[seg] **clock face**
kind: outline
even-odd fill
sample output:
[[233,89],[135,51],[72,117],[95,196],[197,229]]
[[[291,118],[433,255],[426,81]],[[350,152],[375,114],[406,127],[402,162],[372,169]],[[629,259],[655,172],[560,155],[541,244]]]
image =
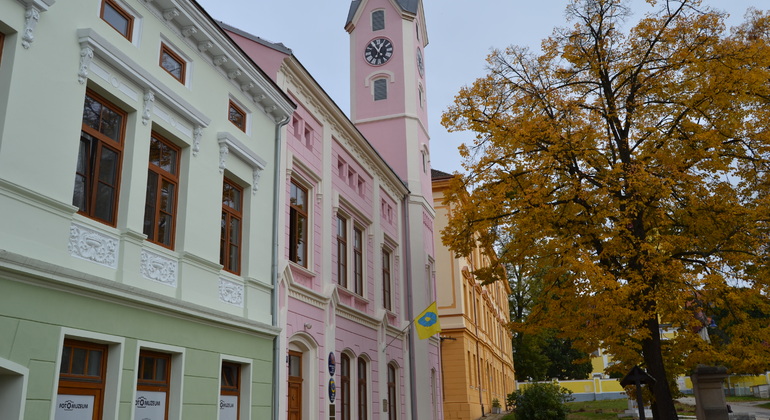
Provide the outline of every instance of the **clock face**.
[[424,65],[423,56],[421,51],[418,47],[417,52],[417,65],[419,73],[422,76],[424,73]]
[[375,38],[367,44],[364,53],[365,58],[368,63],[372,65],[381,65],[386,63],[393,55],[393,45],[390,40],[383,38]]

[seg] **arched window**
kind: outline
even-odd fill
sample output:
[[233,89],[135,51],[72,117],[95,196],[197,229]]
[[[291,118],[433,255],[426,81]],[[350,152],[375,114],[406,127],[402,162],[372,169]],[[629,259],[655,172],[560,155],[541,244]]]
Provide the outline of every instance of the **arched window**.
[[372,25],[372,31],[384,30],[385,26],[385,14],[384,10],[376,10],[371,13]]
[[387,79],[382,78],[374,80],[374,100],[376,101],[383,100],[387,99]]
[[340,367],[340,381],[339,398],[341,406],[341,420],[350,420],[350,360],[349,356],[343,353],[341,356]]
[[368,407],[367,390],[367,364],[365,359],[359,356],[357,364],[358,390],[358,420],[367,420]]
[[387,406],[388,410],[388,420],[397,420],[398,416],[397,409],[398,406],[397,401],[397,371],[395,366],[392,363],[388,365],[387,374],[387,388],[388,402]]

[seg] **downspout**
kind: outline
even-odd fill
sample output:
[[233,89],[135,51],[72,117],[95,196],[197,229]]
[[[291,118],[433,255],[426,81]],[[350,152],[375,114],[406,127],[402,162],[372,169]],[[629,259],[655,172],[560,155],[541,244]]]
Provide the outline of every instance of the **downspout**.
[[[280,178],[281,162],[281,130],[289,121],[291,117],[288,116],[276,125],[275,134],[274,175],[273,220],[273,225],[272,234],[273,244],[271,268],[272,276],[272,287],[273,285],[271,300],[272,326],[278,327],[278,275],[279,233],[278,218],[280,207],[280,198],[282,195]],[[274,362],[273,371],[273,411],[272,420],[278,420],[279,416],[279,404],[280,398],[278,394],[278,382],[280,375],[280,334],[274,338],[273,347],[273,358]]]
[[[404,231],[405,277],[407,308],[407,316],[410,321],[414,319],[412,294],[411,257],[411,244],[409,230],[409,219],[408,202],[409,196],[408,194],[402,199],[403,203],[402,207],[404,216],[403,231]],[[417,419],[416,383],[415,360],[415,350],[414,343],[415,335],[414,328],[409,328],[409,363],[410,367],[409,371],[411,390],[410,394],[411,400],[411,412],[413,420]]]
[[476,293],[476,281],[474,275],[473,287],[472,285],[473,292],[473,296],[474,316],[476,353],[477,367],[477,372],[476,376],[479,393],[479,400],[481,408],[482,413],[482,417],[485,416],[485,412],[484,408],[483,397],[481,374],[480,348],[479,345],[480,338],[479,334],[478,321],[478,313]]

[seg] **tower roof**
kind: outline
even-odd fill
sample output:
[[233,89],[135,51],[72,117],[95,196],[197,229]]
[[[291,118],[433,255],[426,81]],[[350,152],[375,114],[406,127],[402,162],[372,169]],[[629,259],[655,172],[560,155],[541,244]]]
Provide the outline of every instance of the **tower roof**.
[[[394,0],[397,5],[405,12],[408,12],[413,14],[417,13],[420,0]],[[350,7],[348,16],[345,25],[346,26],[351,23],[357,11],[363,0],[353,0]]]

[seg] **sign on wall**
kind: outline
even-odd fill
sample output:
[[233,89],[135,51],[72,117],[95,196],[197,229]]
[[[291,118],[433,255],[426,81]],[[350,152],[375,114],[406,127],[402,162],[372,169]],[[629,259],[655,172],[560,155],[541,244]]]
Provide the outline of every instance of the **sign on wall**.
[[135,404],[135,420],[165,420],[166,404],[166,392],[137,391],[137,398]]
[[220,411],[219,420],[238,420],[238,396],[226,395],[220,395]]
[[55,410],[55,420],[92,420],[94,411],[94,395],[58,395]]

